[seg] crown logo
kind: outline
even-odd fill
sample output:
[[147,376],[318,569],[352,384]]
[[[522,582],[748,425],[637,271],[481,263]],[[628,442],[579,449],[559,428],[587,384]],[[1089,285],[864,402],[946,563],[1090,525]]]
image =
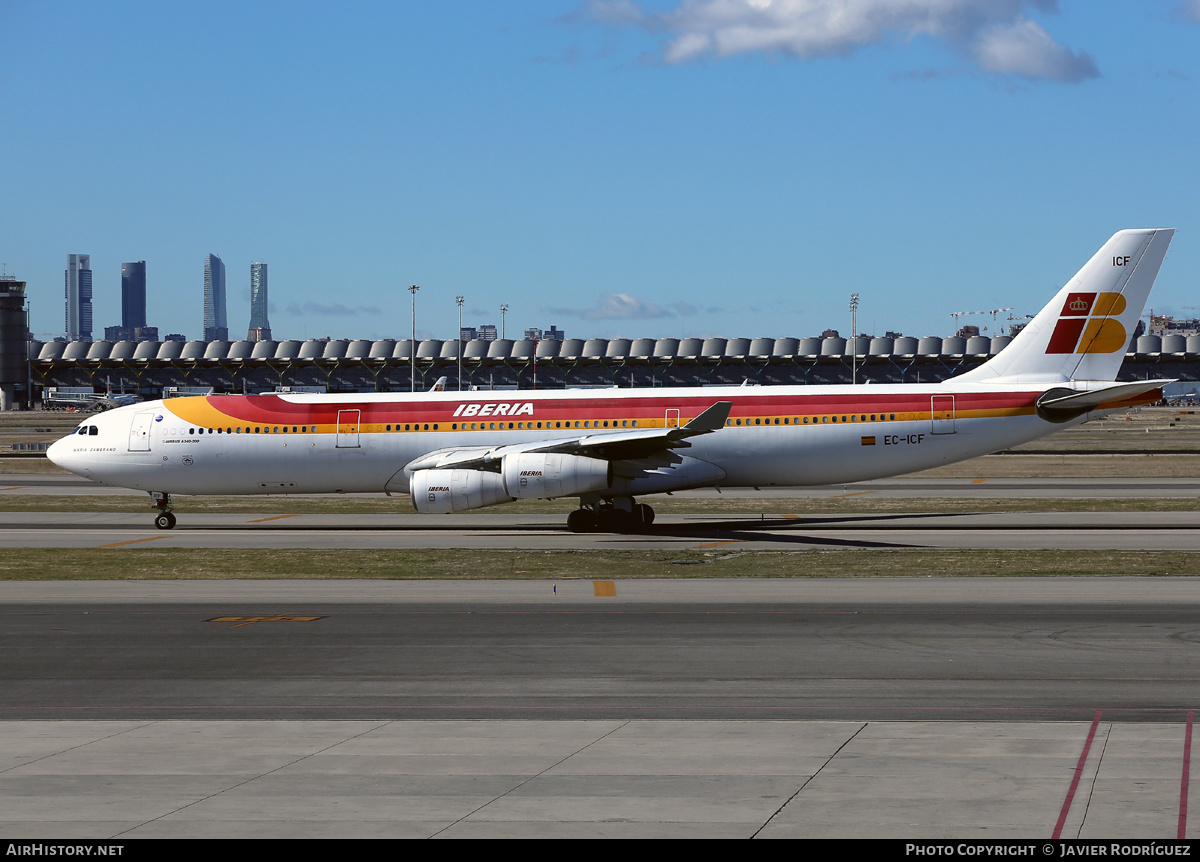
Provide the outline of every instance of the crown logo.
[[1077,298],[1070,303],[1069,304],[1069,308],[1073,311],[1086,311],[1089,307],[1088,301],[1082,298]]

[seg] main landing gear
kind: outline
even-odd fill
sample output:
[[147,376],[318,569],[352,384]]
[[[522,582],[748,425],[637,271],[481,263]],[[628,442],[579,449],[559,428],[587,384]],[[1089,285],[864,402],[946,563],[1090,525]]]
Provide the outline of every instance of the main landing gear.
[[176,524],[176,517],[172,511],[173,507],[171,498],[167,492],[150,492],[155,506],[159,511],[154,520],[155,526],[161,530],[169,530],[174,528]]
[[599,500],[589,504],[581,500],[582,506],[568,516],[567,527],[573,533],[598,532],[632,533],[647,529],[654,522],[654,511],[649,505],[636,503],[632,498],[616,498],[618,499]]

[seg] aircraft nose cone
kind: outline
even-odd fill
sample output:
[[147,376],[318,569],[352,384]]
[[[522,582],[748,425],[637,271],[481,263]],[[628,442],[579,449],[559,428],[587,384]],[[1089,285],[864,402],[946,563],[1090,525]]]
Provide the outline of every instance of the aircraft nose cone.
[[68,437],[56,441],[49,446],[46,453],[49,460],[57,466],[81,476],[85,471],[71,451],[71,445]]

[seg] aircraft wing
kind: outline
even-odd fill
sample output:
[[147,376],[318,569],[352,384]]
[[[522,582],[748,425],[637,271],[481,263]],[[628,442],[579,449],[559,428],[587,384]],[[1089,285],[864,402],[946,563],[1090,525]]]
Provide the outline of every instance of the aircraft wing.
[[679,458],[670,456],[668,450],[692,446],[686,438],[714,432],[724,426],[732,406],[731,401],[718,401],[683,426],[663,428],[633,429],[594,433],[526,443],[485,447],[459,447],[434,451],[410,462],[403,470],[407,475],[419,469],[448,468],[498,470],[500,462],[507,455],[530,453],[550,453],[579,455],[612,461],[660,459],[669,464]]

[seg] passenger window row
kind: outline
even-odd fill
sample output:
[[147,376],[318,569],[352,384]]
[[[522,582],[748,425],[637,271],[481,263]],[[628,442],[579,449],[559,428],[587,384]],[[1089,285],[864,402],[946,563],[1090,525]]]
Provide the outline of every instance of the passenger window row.
[[[797,425],[866,422],[889,421],[896,421],[897,413],[888,414],[857,414],[792,417],[786,417],[748,418],[727,419],[726,425],[740,426],[779,425]],[[908,418],[916,418],[910,414]]]

